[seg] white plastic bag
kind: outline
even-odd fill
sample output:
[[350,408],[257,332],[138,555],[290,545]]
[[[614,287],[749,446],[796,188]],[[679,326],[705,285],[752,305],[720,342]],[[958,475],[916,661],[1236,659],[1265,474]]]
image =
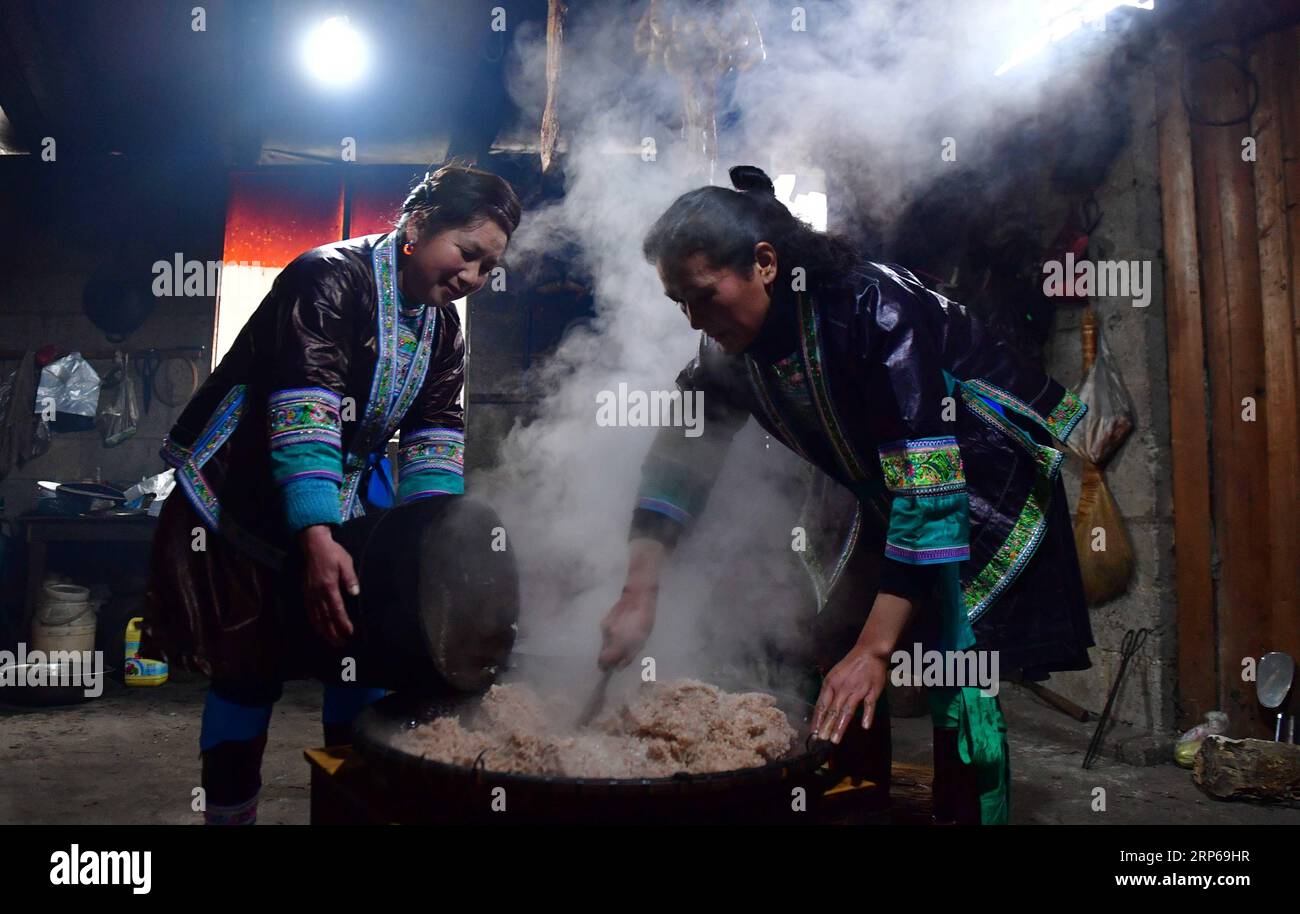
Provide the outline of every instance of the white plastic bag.
[[158,501],[166,499],[172,490],[175,484],[173,469],[167,469],[161,473],[148,477],[143,477],[139,482],[125,490],[124,495],[127,501],[128,506],[134,507],[139,505],[145,496],[151,496]]
[[97,412],[100,389],[100,377],[78,351],[72,353],[49,364],[42,369],[33,411],[37,413],[47,413],[51,403],[56,412],[93,418]]
[[1185,768],[1193,767],[1195,757],[1205,739],[1212,735],[1226,735],[1228,726],[1228,715],[1221,711],[1208,711],[1205,716],[1205,720],[1185,732],[1177,741],[1174,754],[1176,764]]
[[1099,324],[1096,329],[1097,343],[1097,354],[1079,392],[1079,397],[1088,407],[1079,427],[1070,438],[1070,445],[1081,456],[1102,467],[1125,440],[1135,426],[1135,408]]
[[105,448],[113,447],[134,436],[137,430],[139,412],[129,369],[129,357],[118,350],[115,354],[115,366],[104,380],[102,386],[109,394],[97,420]]

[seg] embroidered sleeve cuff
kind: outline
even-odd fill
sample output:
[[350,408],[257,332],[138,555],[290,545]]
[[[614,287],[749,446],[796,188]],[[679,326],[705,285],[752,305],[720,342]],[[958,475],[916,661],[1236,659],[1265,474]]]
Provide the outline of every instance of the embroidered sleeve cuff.
[[411,476],[433,471],[463,476],[465,442],[463,430],[451,428],[425,428],[409,433],[403,432],[398,452],[398,469],[399,481]]
[[277,448],[270,453],[272,476],[279,485],[284,486],[294,482],[310,479],[330,481],[337,488],[342,486],[342,460],[340,452],[326,444],[308,442]]
[[670,550],[675,547],[684,529],[684,524],[670,515],[654,509],[639,506],[634,510],[628,539],[648,538],[657,540]]
[[926,565],[969,560],[969,518],[968,497],[964,490],[935,496],[920,496],[896,495],[893,501],[886,538],[885,557],[911,565]]
[[652,449],[643,466],[642,477],[637,494],[636,508],[664,516],[683,527],[689,527],[699,513],[709,494],[710,482],[697,474],[692,467],[684,465],[680,461],[657,455]]
[[287,446],[311,442],[328,445],[341,451],[340,395],[324,388],[314,387],[277,390],[268,397],[268,425],[271,451]]
[[881,446],[878,452],[886,488],[893,493],[922,497],[930,497],[966,489],[961,454],[955,437],[945,436],[897,441]]
[[464,493],[464,482],[461,474],[443,470],[430,470],[416,473],[404,472],[399,476],[398,493],[398,503],[405,504],[423,498],[439,495],[459,495]]
[[285,514],[288,527],[295,533],[309,526],[320,524],[338,525],[340,521],[340,486],[336,483],[322,478],[305,478],[292,481],[282,486]]
[[339,413],[340,397],[325,388],[300,388],[276,391],[268,399],[268,422],[270,457],[273,479],[282,486],[296,481],[315,479],[333,482],[337,490],[342,482],[341,426]]

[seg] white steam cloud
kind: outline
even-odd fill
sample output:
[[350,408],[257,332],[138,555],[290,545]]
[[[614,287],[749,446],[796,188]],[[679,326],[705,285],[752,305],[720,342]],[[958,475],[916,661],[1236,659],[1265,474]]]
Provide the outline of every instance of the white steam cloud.
[[[561,203],[528,212],[511,245],[512,260],[553,247],[560,240],[576,244],[594,283],[595,322],[570,333],[531,380],[543,397],[537,419],[508,433],[496,468],[474,475],[469,488],[495,505],[509,529],[523,578],[525,650],[567,657],[580,681],[594,680],[599,620],[619,596],[626,567],[628,528],[640,466],[655,430],[596,426],[596,394],[624,383],[635,390],[671,389],[676,374],[693,355],[699,341],[639,253],[645,231],[677,194],[703,183],[675,138],[683,91],[677,78],[634,58],[632,33],[647,4],[574,3],[566,23],[560,116],[566,195]],[[1041,23],[1042,2],[844,1],[806,4],[806,32],[794,31],[798,8],[771,2],[750,3],[767,45],[767,61],[722,82],[731,102],[720,112],[718,181],[730,164],[755,163],[772,174],[825,171],[833,222],[886,220],[953,164],[941,157],[945,137],[954,139],[957,162],[969,165],[993,155],[994,143],[1016,120],[1069,98],[1090,76],[1081,59],[1101,38],[1083,34],[1074,52],[1056,51],[996,79],[992,73]],[[784,565],[800,496],[795,480],[796,460],[752,423],[738,436],[698,531],[674,557],[660,594],[658,628],[645,652],[659,661],[659,678],[702,672],[673,662],[705,642],[714,658],[754,652],[765,641],[793,644],[798,614],[811,606],[811,595]],[[545,31],[536,27],[516,31],[511,94],[536,123],[545,99]],[[640,156],[644,137],[653,137],[658,154],[652,162]]]

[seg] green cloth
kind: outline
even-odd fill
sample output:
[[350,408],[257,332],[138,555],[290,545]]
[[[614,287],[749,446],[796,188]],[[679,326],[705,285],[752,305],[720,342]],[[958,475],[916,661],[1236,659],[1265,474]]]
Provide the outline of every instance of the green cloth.
[[981,812],[981,825],[1008,824],[1010,774],[1005,722],[996,696],[983,696],[977,687],[960,688],[929,688],[927,692],[934,726],[941,729],[955,729],[959,730],[958,747],[961,762],[976,765],[976,779]]
[[[976,765],[976,779],[980,796],[981,824],[1008,824],[1009,818],[1010,768],[1005,722],[996,696],[984,696],[978,687],[931,688],[927,689],[933,724],[938,729],[958,729],[958,748],[961,762]],[[961,590],[957,564],[940,565],[940,583],[936,591],[939,597],[940,617],[939,651],[966,650],[974,647],[976,641],[967,616]]]

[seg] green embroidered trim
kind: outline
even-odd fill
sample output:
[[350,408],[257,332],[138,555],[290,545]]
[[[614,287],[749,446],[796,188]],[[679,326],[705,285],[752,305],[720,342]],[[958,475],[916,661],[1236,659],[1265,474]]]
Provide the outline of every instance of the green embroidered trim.
[[1038,466],[1040,473],[1054,477],[1064,459],[1064,453],[1051,446],[1039,445],[1020,428],[992,410],[975,394],[970,391],[967,386],[968,382],[960,382],[962,398],[968,408],[996,430],[1008,435],[1032,456]]
[[760,406],[782,442],[805,461],[812,462],[787,423],[783,418],[779,409],[767,390],[767,383],[753,357],[745,356],[750,381],[756,394]]
[[962,490],[966,486],[960,449],[954,436],[908,440],[887,445],[878,450],[886,487],[892,492],[916,495],[932,495]]
[[424,382],[426,369],[431,357],[436,326],[436,310],[430,310],[426,316],[420,339],[415,353],[408,366],[401,390],[388,415],[388,421],[380,440],[381,442],[391,438],[414,402]]
[[[799,552],[800,560],[813,586],[818,614],[824,609],[831,593],[844,571],[855,549],[862,530],[863,517],[860,503],[855,509],[849,532],[836,558],[829,575],[824,575],[816,557],[809,549]],[[800,521],[806,530],[807,525],[801,512]]]
[[1047,417],[1046,423],[1049,431],[1063,444],[1087,411],[1087,407],[1078,397],[1075,393],[1066,389],[1060,401]]
[[971,379],[962,383],[984,396],[1029,418],[1044,428],[1058,440],[1064,443],[1073,429],[1081,419],[1087,408],[1072,391],[1066,389],[1061,399],[1045,419],[1038,411],[1006,390],[981,379]]
[[1011,584],[1034,553],[1046,530],[1046,516],[1052,494],[1052,481],[1040,475],[1036,480],[1022,509],[1006,539],[986,565],[969,581],[963,586],[963,598],[970,621],[974,622]]
[[1037,477],[1008,536],[988,562],[963,587],[963,598],[970,621],[974,623],[1013,582],[1035,551],[1046,530],[1046,515],[1051,502],[1053,484],[1065,455],[1052,447],[1038,445],[1022,430],[987,407],[979,397],[968,388],[970,382],[959,382],[963,401],[970,410],[992,427],[1009,435],[1033,456],[1038,468]]
[[398,466],[399,480],[403,475],[425,472],[431,470],[441,470],[463,476],[465,442],[463,432],[457,429],[445,428],[425,428],[403,437],[398,452]]
[[779,381],[792,387],[804,385],[805,375],[796,353],[772,364],[770,368]]
[[773,402],[781,406],[793,432],[804,434],[820,428],[820,422],[810,387],[803,369],[800,354],[796,352],[763,370],[764,376],[768,381],[768,390],[772,395]]
[[375,372],[362,426],[354,437],[351,451],[345,457],[344,481],[340,491],[342,520],[346,520],[365,513],[358,495],[359,483],[367,463],[366,456],[390,438],[414,402],[422,385],[431,354],[436,324],[435,309],[427,313],[416,350],[402,377],[399,366],[398,297],[396,286],[396,250],[395,233],[391,233],[374,246],[372,255],[377,297],[377,358]]
[[819,319],[810,297],[800,294],[798,298],[802,351],[813,394],[813,400],[832,448],[850,480],[859,481],[866,479],[871,475],[864,467],[846,436],[835,412],[824,372],[820,342]]
[[269,444],[273,453],[277,449],[306,442],[319,442],[330,446],[337,452],[341,446],[340,396],[325,388],[295,388],[275,391],[268,398],[267,412],[268,416]]
[[281,567],[285,555],[284,551],[249,533],[222,511],[218,500],[201,469],[233,433],[244,413],[246,385],[239,384],[232,387],[218,405],[193,447],[188,449],[167,439],[160,452],[165,462],[174,467],[176,486],[190,503],[206,527],[227,539],[256,559],[273,568]]

